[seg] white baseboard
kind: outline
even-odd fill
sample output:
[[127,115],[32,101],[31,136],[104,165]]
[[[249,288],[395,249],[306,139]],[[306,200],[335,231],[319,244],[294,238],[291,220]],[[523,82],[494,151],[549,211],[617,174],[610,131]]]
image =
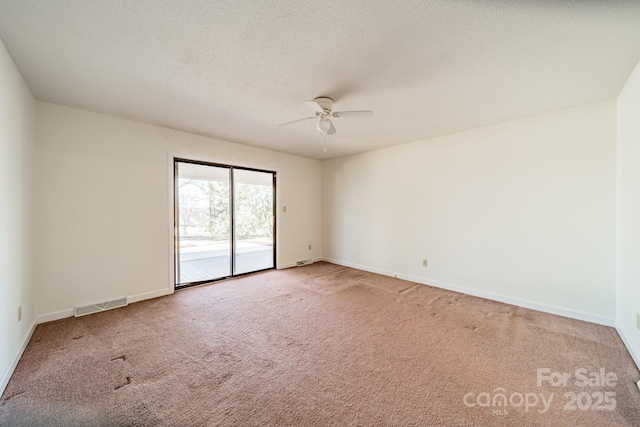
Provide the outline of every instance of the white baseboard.
[[575,319],[608,326],[615,327],[615,319],[604,317],[582,312],[550,305],[542,304],[490,292],[483,291],[463,286],[455,285],[440,281],[393,272],[329,258],[325,258],[322,260],[332,263],[371,272],[417,283],[436,287],[491,300],[526,308],[547,313]]
[[30,327],[29,331],[24,338],[21,344],[8,367],[0,380],[0,397],[3,393],[7,386],[12,375],[33,334],[37,325],[36,319],[35,318]]
[[[36,318],[36,324],[44,323],[74,316],[74,308],[70,308],[68,309],[42,314]],[[132,303],[168,295],[173,293],[173,289],[161,289],[153,291],[129,296],[126,297],[128,303]]]
[[144,293],[133,295],[127,297],[127,303],[133,303],[145,300],[164,296],[169,295],[174,293],[174,289],[161,289],[157,290]]
[[74,317],[74,308],[67,309],[53,312],[51,312],[39,315],[36,319],[36,323],[39,324],[45,323],[70,317]]
[[280,264],[276,267],[279,271],[280,270],[291,268],[296,266],[296,263],[295,262],[291,263]]
[[[297,266],[297,262],[292,262],[290,263],[278,264],[277,269],[280,270],[295,267]],[[311,258],[312,262],[317,262],[324,261],[325,259],[321,257],[317,257],[315,258]]]
[[[342,266],[349,267],[365,271],[378,274],[397,278],[401,279],[400,275],[390,271],[362,265],[358,264],[324,257],[322,260],[323,261]],[[408,279],[403,279],[404,280],[410,280]]]
[[634,350],[631,345],[631,343],[626,337],[622,330],[618,327],[616,327],[617,332],[627,349],[635,363],[639,371],[640,369],[640,355],[636,354]]

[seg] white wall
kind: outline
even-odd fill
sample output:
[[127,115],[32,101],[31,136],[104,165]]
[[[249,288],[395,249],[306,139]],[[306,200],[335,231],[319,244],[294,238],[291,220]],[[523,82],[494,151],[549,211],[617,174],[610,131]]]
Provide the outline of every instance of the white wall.
[[[4,389],[30,335],[35,317],[33,300],[30,257],[31,245],[31,214],[33,205],[31,179],[35,140],[34,132],[35,122],[35,101],[5,48],[0,41],[0,376],[0,394]],[[18,321],[18,306],[22,306],[22,320]]]
[[[170,153],[233,165],[249,166],[277,171],[278,199],[278,267],[288,266],[298,260],[321,257],[321,165],[318,161],[208,138],[42,102],[37,102],[37,133],[37,195],[40,207],[36,215],[36,228],[38,237],[36,274],[38,312],[45,320],[69,314],[73,306],[125,296],[146,297],[163,294],[170,289],[171,250],[170,225]],[[282,205],[287,205],[287,213],[282,213]]]
[[640,367],[640,331],[636,326],[636,317],[640,311],[640,63],[629,78],[618,99],[618,138],[617,189],[618,193],[617,226],[617,326],[636,362]]
[[[340,263],[452,289],[611,325],[615,318],[616,103],[614,99],[445,136],[323,162],[323,246],[325,259]],[[422,267],[422,259],[428,259],[428,267]]]

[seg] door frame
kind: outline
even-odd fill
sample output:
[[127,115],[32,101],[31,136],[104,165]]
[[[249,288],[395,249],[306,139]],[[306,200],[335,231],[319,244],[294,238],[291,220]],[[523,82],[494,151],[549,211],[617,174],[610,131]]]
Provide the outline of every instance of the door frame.
[[[221,278],[176,287],[178,281],[177,273],[179,235],[176,196],[177,192],[177,169],[176,165],[178,161],[211,166],[269,173],[273,174],[273,189],[274,193],[273,208],[273,256],[274,262],[273,269],[278,269],[279,249],[278,241],[280,241],[279,230],[278,202],[280,198],[277,182],[279,168],[266,168],[260,165],[234,161],[232,166],[224,162],[229,159],[224,160],[186,154],[168,153],[169,185],[169,240],[170,244],[169,255],[169,289],[170,293],[193,286],[209,283],[234,277],[238,277],[256,272],[233,275]],[[232,244],[236,236],[232,236]],[[232,233],[236,232],[232,227]]]

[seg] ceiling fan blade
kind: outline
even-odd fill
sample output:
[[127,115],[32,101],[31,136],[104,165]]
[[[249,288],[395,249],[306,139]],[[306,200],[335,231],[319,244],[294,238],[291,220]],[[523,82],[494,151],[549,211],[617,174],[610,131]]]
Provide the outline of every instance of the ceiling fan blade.
[[318,117],[314,116],[312,117],[308,117],[284,123],[277,125],[279,127],[290,125],[295,123],[311,119],[315,119]]
[[318,113],[323,113],[324,111],[322,107],[315,101],[304,101],[305,105],[307,105],[309,108]]
[[373,117],[373,111],[341,111],[337,112],[333,112],[331,115],[334,117],[339,118],[345,117],[352,118],[369,118]]
[[327,119],[327,123],[328,121],[330,125],[330,128],[326,131],[327,135],[331,135],[336,133],[337,132],[331,121],[332,120]]

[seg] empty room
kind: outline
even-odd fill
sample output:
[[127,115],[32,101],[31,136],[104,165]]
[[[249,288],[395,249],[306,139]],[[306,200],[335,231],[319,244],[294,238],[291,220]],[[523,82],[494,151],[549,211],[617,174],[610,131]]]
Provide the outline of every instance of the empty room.
[[330,1],[81,1],[1,0],[0,11],[0,426],[640,426],[640,1]]

